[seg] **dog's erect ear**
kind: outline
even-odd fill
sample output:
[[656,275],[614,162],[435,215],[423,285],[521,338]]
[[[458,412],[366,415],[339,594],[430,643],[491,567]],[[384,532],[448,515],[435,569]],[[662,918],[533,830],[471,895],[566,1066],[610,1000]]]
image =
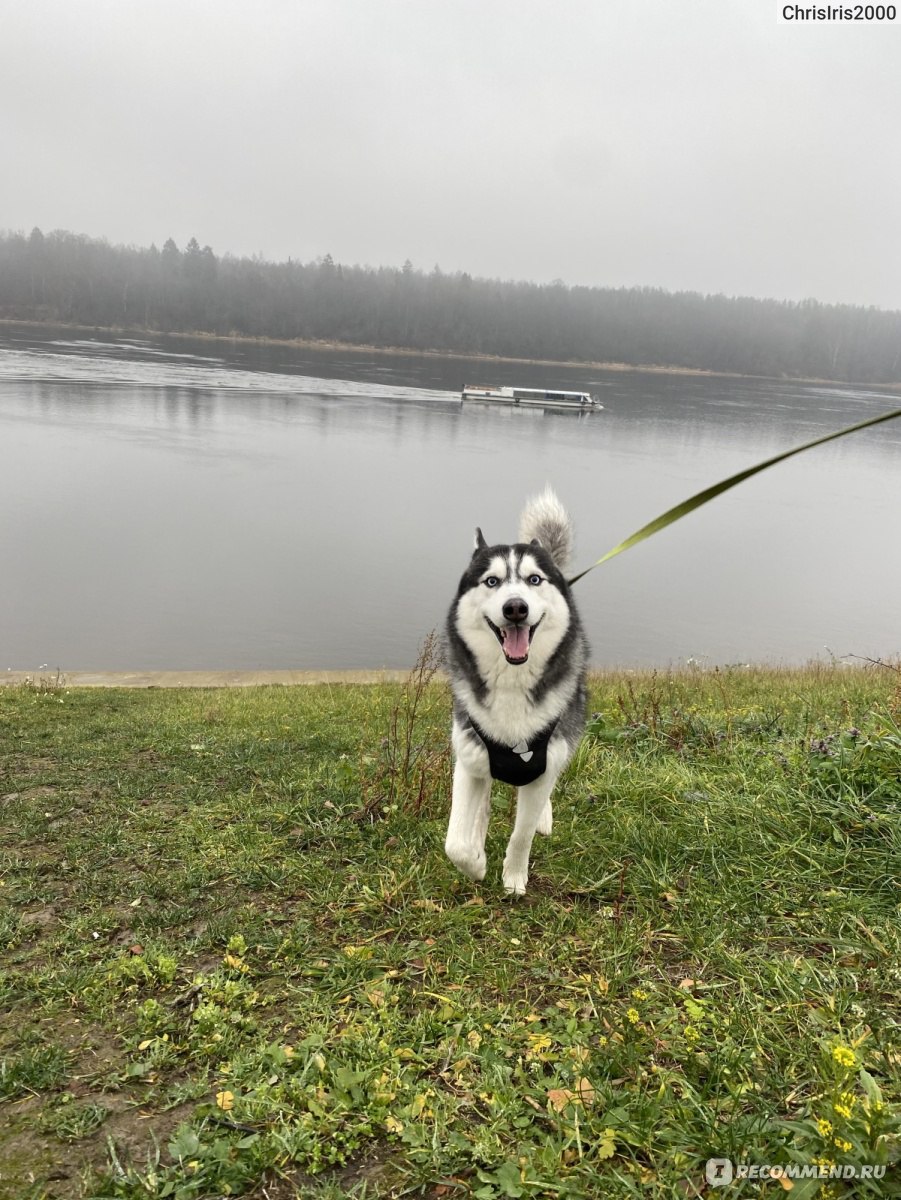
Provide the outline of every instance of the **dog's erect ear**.
[[538,547],[540,548],[542,544],[538,538],[532,538],[529,544],[532,546]]
[[477,527],[475,531],[475,535],[474,554],[486,548],[488,544],[485,539],[480,528]]

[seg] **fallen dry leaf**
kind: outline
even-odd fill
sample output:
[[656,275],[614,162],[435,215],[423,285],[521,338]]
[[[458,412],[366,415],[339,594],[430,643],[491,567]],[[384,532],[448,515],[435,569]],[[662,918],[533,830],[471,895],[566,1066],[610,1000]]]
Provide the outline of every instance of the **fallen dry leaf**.
[[595,1089],[588,1079],[580,1078],[576,1083],[575,1091],[569,1088],[551,1089],[547,1093],[549,1102],[556,1112],[560,1112],[569,1104],[589,1105],[595,1100]]
[[576,1094],[569,1089],[550,1089],[547,1094],[549,1102],[555,1111],[560,1112],[569,1104],[577,1100]]

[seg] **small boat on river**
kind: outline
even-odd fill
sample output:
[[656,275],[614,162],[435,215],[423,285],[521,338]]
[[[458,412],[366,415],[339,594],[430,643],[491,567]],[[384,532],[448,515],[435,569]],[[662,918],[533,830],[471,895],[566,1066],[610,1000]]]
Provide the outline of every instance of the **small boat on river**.
[[597,397],[585,392],[575,390],[477,386],[465,385],[462,391],[462,400],[491,401],[515,406],[550,407],[573,409],[580,411],[596,411],[603,408]]

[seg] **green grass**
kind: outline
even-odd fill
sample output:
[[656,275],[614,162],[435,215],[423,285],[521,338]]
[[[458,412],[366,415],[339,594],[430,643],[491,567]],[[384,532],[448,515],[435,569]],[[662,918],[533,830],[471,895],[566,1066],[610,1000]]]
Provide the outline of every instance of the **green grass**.
[[[729,670],[678,675],[608,674],[593,680],[589,734],[556,794],[554,837],[535,841],[528,896],[514,903],[503,896],[499,873],[513,793],[497,787],[486,882],[471,885],[442,856],[449,783],[445,686],[143,691],[68,690],[52,684],[0,690],[0,1195],[11,1199],[261,1197],[679,1197],[707,1194],[703,1164],[712,1156],[759,1164],[877,1164],[888,1169],[878,1183],[796,1181],[792,1195],[899,1195],[898,914],[901,673],[823,666],[801,671]],[[757,1195],[761,1185],[747,1181],[709,1195]]]

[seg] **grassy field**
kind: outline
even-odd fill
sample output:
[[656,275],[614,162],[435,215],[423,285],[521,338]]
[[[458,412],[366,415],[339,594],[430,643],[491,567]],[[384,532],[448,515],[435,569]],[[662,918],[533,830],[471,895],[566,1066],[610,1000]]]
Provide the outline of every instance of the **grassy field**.
[[[500,863],[510,824],[512,791],[497,786],[486,882],[476,886],[457,874],[441,853],[449,791],[448,699],[444,684],[149,691],[68,690],[55,681],[0,689],[0,1196],[5,1198],[290,1197],[664,1197],[772,1195],[899,1195],[898,861],[901,790],[901,670],[823,666],[792,672],[733,669],[684,675],[610,674],[593,679],[589,732],[556,797],[554,837],[535,841],[529,895],[513,903],[500,889]],[[883,1177],[868,1181],[737,1182],[719,1191],[704,1182],[709,1157],[753,1164],[872,1164]]]

